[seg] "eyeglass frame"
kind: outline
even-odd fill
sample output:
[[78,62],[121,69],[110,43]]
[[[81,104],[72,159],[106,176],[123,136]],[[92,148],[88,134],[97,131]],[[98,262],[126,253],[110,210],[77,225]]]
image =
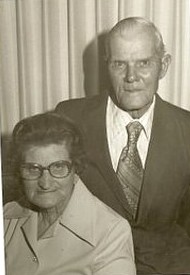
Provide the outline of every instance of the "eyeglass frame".
[[[20,172],[20,175],[22,179],[29,180],[29,181],[40,179],[38,178],[42,177],[44,170],[48,170],[49,174],[54,178],[66,178],[71,173],[73,165],[73,163],[68,161],[62,160],[58,160],[60,161],[56,161],[51,163],[47,166],[43,166],[37,163],[28,162],[26,163],[21,163],[19,168]],[[38,177],[30,179],[22,176],[21,169],[21,168],[25,166],[23,165],[33,165],[33,167],[38,168],[40,173]],[[60,163],[60,162],[64,163],[67,167],[68,171],[66,175],[62,176],[54,176],[51,171],[50,169],[53,164]]]

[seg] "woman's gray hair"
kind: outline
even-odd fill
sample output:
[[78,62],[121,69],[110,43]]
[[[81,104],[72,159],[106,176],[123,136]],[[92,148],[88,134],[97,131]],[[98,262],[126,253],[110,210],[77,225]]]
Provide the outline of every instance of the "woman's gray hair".
[[12,147],[14,159],[16,164],[15,169],[18,169],[19,164],[23,156],[25,151],[32,146],[46,146],[52,144],[61,144],[65,143],[66,145],[73,163],[76,171],[79,175],[82,172],[86,164],[86,155],[84,149],[84,142],[82,133],[79,129],[66,115],[62,116],[56,113],[52,112],[46,112],[48,113],[39,114],[26,118],[17,123],[13,130],[12,139]]
[[155,37],[155,45],[157,53],[159,57],[163,57],[165,53],[165,45],[164,45],[162,36],[160,32],[156,26],[150,21],[144,18],[140,17],[130,17],[124,19],[120,21],[109,31],[105,40],[105,60],[109,60],[110,50],[110,42],[111,38],[115,35],[126,36],[127,32],[128,29],[133,28],[139,28],[149,30]]

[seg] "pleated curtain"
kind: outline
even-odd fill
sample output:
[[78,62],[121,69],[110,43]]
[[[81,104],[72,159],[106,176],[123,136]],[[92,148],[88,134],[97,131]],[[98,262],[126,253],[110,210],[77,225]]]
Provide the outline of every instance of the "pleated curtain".
[[9,134],[20,119],[38,113],[53,109],[59,101],[74,98],[94,95],[100,93],[109,86],[103,55],[103,43],[106,32],[121,19],[130,16],[142,16],[152,20],[160,30],[163,36],[167,51],[172,54],[172,62],[167,76],[160,82],[159,93],[163,98],[190,111],[190,94],[189,89],[190,67],[190,23],[189,0],[0,0],[0,84],[1,130],[2,134]]

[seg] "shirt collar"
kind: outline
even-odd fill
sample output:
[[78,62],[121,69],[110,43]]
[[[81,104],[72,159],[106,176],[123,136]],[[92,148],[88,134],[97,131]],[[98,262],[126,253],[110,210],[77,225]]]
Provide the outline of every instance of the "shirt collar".
[[[143,128],[143,129],[148,140],[150,140],[151,130],[152,126],[153,118],[155,103],[155,95],[153,98],[153,101],[149,108],[143,116],[139,119],[133,119],[129,114],[129,113],[121,109],[115,105],[111,98],[112,97],[108,97],[107,110],[108,117],[110,117],[110,120],[111,122],[116,128],[122,125],[122,127],[126,127],[127,124],[134,121],[138,121],[142,124]],[[119,118],[120,124],[117,123],[118,121]]]

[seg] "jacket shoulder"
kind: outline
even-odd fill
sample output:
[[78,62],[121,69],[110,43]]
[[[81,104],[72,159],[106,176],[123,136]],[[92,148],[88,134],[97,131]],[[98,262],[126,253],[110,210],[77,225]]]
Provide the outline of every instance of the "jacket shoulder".
[[180,107],[170,103],[166,101],[163,101],[165,105],[165,106],[172,115],[178,116],[182,118],[187,119],[189,120],[190,118],[190,111],[184,109]]
[[177,124],[179,126],[177,127],[187,128],[188,131],[190,131],[190,111],[184,109],[166,101],[157,96],[157,99],[155,107],[155,113],[157,117],[158,115],[160,120],[161,119],[167,123],[171,124],[169,125],[174,125],[175,128]]
[[121,216],[111,208],[105,204],[96,197],[94,195],[94,202],[96,206],[97,216],[97,224],[99,224],[101,222],[106,224],[106,226],[110,227],[114,227],[114,224],[120,224],[121,227],[125,226],[124,227],[125,229],[130,231],[131,230],[130,227],[129,222]]
[[120,215],[107,205],[98,198],[91,193],[90,191],[81,180],[77,183],[78,185],[77,187],[79,191],[80,189],[81,198],[83,193],[83,199],[85,196],[85,201],[83,202],[84,208],[88,207],[87,213],[90,209],[91,214],[90,215],[94,217],[95,217],[95,226],[99,227],[100,223],[104,229],[104,230],[108,230],[108,228],[112,228],[117,224],[121,224],[121,228],[123,226],[129,230],[130,232],[130,226],[127,220],[120,216]]
[[16,208],[20,207],[19,206],[19,205],[16,201],[12,201],[7,203],[6,203],[3,208],[3,213],[5,218],[7,218],[11,216],[15,209]]
[[60,115],[64,114],[68,115],[72,117],[72,116],[76,117],[75,116],[82,113],[85,108],[98,103],[100,97],[99,95],[95,95],[97,96],[88,97],[73,99],[66,100],[58,103],[55,109],[55,112],[59,113]]
[[3,208],[3,212],[5,220],[6,219],[18,218],[28,216],[29,211],[28,209],[21,206],[19,202],[15,201],[10,201],[12,202],[8,202]]

